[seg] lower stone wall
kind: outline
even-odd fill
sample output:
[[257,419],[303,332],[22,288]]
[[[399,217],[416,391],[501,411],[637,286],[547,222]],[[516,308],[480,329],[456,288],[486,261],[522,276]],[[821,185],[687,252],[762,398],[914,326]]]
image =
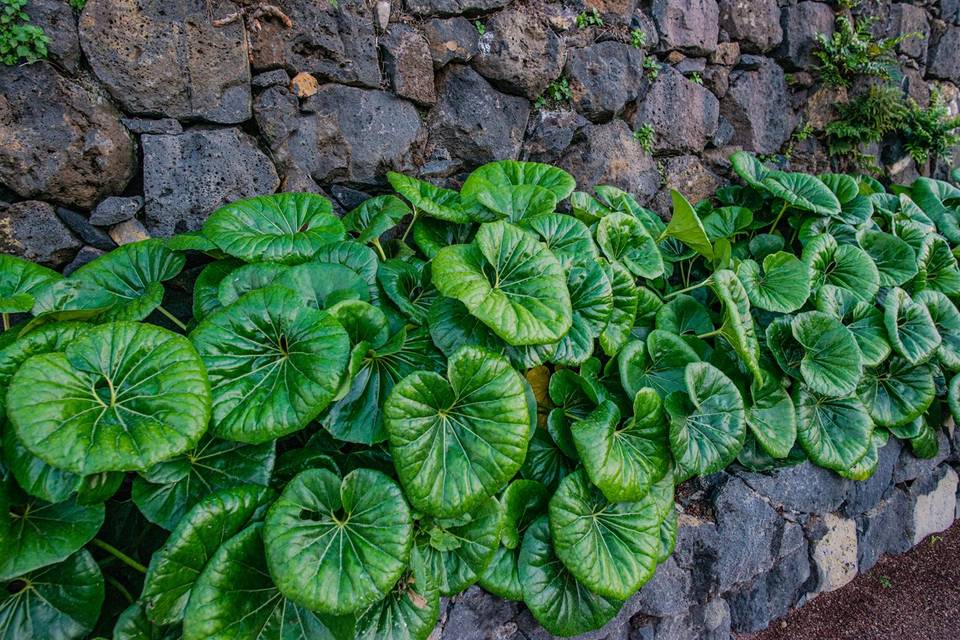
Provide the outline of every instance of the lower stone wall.
[[[729,640],[732,634],[748,634],[762,630],[774,620],[822,593],[838,589],[874,566],[883,554],[902,554],[931,534],[944,530],[958,518],[958,468],[960,464],[960,430],[951,425],[941,431],[939,455],[929,460],[917,459],[893,437],[881,452],[877,473],[865,482],[852,482],[808,463],[770,473],[761,474],[731,469],[681,487],[678,493],[679,527],[675,554],[659,567],[653,579],[625,604],[619,615],[602,629],[578,637],[584,640]],[[541,640],[554,637],[540,627],[521,603],[507,602],[474,587],[445,603],[433,640]]]

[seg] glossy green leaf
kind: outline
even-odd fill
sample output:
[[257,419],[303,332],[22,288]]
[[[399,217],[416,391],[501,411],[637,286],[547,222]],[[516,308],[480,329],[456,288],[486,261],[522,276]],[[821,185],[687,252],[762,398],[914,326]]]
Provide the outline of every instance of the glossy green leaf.
[[279,589],[286,597],[312,610],[337,615],[359,612],[385,596],[405,571],[413,541],[413,521],[401,488],[385,474],[368,469],[357,469],[341,479],[327,470],[311,470],[301,473],[290,482],[266,515],[263,535],[268,567]]
[[589,229],[583,222],[569,215],[557,214],[549,214],[523,220],[522,226],[535,232],[546,246],[560,262],[565,269],[576,263],[599,257],[599,252]]
[[686,392],[677,391],[666,397],[664,404],[670,423],[669,434],[670,446],[676,462],[678,478],[709,474],[722,469],[735,459],[744,442],[746,431],[743,399],[733,382],[717,368],[710,364],[696,362],[686,366],[685,377]]
[[50,503],[63,502],[80,489],[84,478],[76,474],[53,467],[31,453],[23,444],[13,429],[6,429],[2,437],[2,453],[9,472],[24,491],[30,495]]
[[737,151],[730,156],[731,165],[737,175],[751,186],[757,189],[766,190],[764,182],[770,171],[760,163],[754,155],[743,151]]
[[960,242],[960,220],[958,216],[956,204],[948,205],[948,201],[955,203],[960,199],[960,189],[942,181],[920,177],[911,186],[910,195],[917,204],[936,224],[940,232],[952,243]]
[[34,305],[36,293],[44,287],[60,280],[63,276],[50,269],[10,255],[0,254],[0,313],[22,313],[31,311]]
[[219,437],[254,444],[265,442],[303,428],[326,408],[336,393],[349,356],[349,339],[341,325],[328,313],[310,308],[290,289],[274,286],[249,293],[229,307],[211,314],[190,335],[208,371],[213,398],[212,432]]
[[884,302],[884,322],[887,329],[888,337],[895,352],[910,362],[916,364],[926,360],[940,347],[941,337],[926,305],[919,302],[914,302],[906,292],[898,287],[889,291]]
[[639,292],[632,276],[625,268],[618,264],[601,260],[600,263],[610,283],[613,296],[613,309],[606,325],[600,333],[599,342],[605,354],[611,356],[615,355],[620,351],[630,338],[630,332],[634,325],[639,303]]
[[656,278],[663,274],[664,268],[663,259],[653,238],[639,220],[627,214],[614,212],[601,219],[597,226],[596,233],[597,243],[608,260],[622,264],[635,276],[650,279]]
[[903,240],[889,233],[868,230],[860,234],[859,239],[861,248],[867,253],[876,266],[880,279],[880,285],[885,287],[900,286],[912,279],[917,273],[917,263],[915,251]]
[[644,497],[652,484],[666,475],[670,462],[670,451],[668,441],[668,429],[660,397],[654,389],[644,388],[637,393],[634,400],[634,416],[621,425],[620,412],[612,402],[605,402],[583,420],[574,423],[571,430],[574,443],[590,480],[610,502],[636,501]]
[[412,374],[396,384],[384,407],[385,424],[390,438],[391,452],[407,497],[416,509],[440,517],[454,517],[471,510],[497,491],[517,472],[524,461],[531,428],[524,383],[505,358],[474,347],[464,347],[449,359],[447,379],[435,373],[423,371]]
[[762,182],[767,191],[788,203],[793,208],[814,213],[825,216],[838,216],[841,212],[841,205],[835,194],[819,179],[810,175],[799,173],[789,173],[777,171],[771,171],[764,177]]
[[794,400],[797,411],[798,434],[797,440],[811,460],[819,466],[840,471],[848,470],[866,454],[870,446],[870,437],[873,430],[873,422],[860,399],[855,394],[842,399],[821,395],[803,385],[797,385]]
[[810,294],[810,277],[807,265],[795,256],[785,252],[778,252],[767,255],[764,259],[762,273],[759,264],[752,260],[746,260],[740,264],[737,275],[745,290],[752,305],[765,310],[784,313],[789,313],[801,308]]
[[18,576],[67,559],[96,535],[104,521],[104,505],[78,505],[75,498],[54,505],[26,495],[11,479],[0,481],[0,580],[10,580]]
[[746,291],[735,273],[730,270],[724,269],[715,272],[710,279],[710,287],[721,301],[723,308],[723,322],[719,333],[731,345],[755,379],[759,380],[761,375],[759,366],[760,350],[755,331],[755,327],[751,313],[750,301]]
[[813,311],[799,314],[792,320],[792,331],[794,337],[804,350],[804,354],[800,362],[800,370],[803,381],[814,391],[821,394],[836,397],[848,396],[855,391],[862,372],[862,362],[859,348],[852,332],[837,319],[823,312]]
[[376,255],[372,249],[354,241],[344,241],[323,245],[313,257],[313,261],[338,264],[348,267],[355,272],[368,284],[370,295],[369,299],[372,304],[379,301],[379,289],[377,285],[377,275],[379,263]]
[[369,301],[369,285],[356,271],[345,265],[315,261],[305,263],[288,268],[275,279],[274,284],[286,287],[293,291],[307,304],[311,307],[322,310],[346,300]]
[[432,575],[436,578],[441,594],[447,596],[458,594],[479,580],[489,565],[499,545],[504,523],[504,512],[499,502],[491,496],[470,512],[448,519],[427,518],[421,522],[416,546],[423,555]]
[[418,179],[393,172],[387,172],[387,178],[393,188],[413,206],[415,211],[440,220],[457,223],[465,223],[472,222],[469,214],[462,209],[460,194],[455,191],[435,186],[427,182]]
[[936,390],[930,365],[924,364],[912,364],[899,357],[894,357],[887,360],[878,367],[866,369],[857,389],[857,393],[875,424],[884,427],[897,427],[908,423],[923,415],[934,399]]
[[553,362],[568,366],[576,366],[588,359],[593,353],[595,340],[606,326],[613,312],[614,302],[612,287],[601,265],[593,259],[575,264],[567,272],[567,284],[573,312],[571,328],[560,340],[552,357]]
[[145,579],[141,599],[144,603],[147,617],[156,624],[169,625],[182,620],[192,588],[208,563],[223,542],[237,534],[252,522],[262,519],[264,510],[277,497],[269,488],[255,485],[243,485],[211,492],[194,506],[182,519],[162,547],[153,554]]
[[888,442],[888,435],[885,430],[879,429],[874,431],[871,435],[870,445],[866,454],[848,470],[837,471],[840,476],[851,480],[862,481],[869,479],[875,473],[879,463],[879,450]]
[[955,371],[960,369],[960,312],[954,304],[943,294],[930,288],[914,294],[914,302],[926,306],[936,329],[941,338],[940,344],[937,348],[936,355],[941,365],[948,370]]
[[477,230],[477,225],[468,223],[464,224],[457,224],[429,218],[419,218],[413,226],[412,236],[416,245],[427,259],[433,259],[440,250],[449,245],[471,243]]
[[104,582],[100,569],[88,551],[80,551],[60,563],[43,568],[6,583],[0,582],[0,635],[4,640],[41,639],[73,640],[84,637],[92,630],[97,621],[104,598]]
[[536,481],[519,479],[511,482],[501,496],[500,501],[504,511],[504,521],[501,536],[501,543],[508,549],[518,549],[526,529],[536,518],[545,513],[550,495],[546,486]]
[[655,323],[657,329],[678,335],[694,337],[714,330],[713,322],[707,309],[701,303],[691,296],[684,294],[679,294],[672,298],[657,310]]
[[569,173],[557,167],[541,163],[506,160],[502,160],[483,165],[472,172],[465,182],[461,190],[461,195],[465,197],[475,196],[483,191],[494,191],[500,188],[525,185],[536,186],[550,191],[558,202],[570,196],[575,187],[575,180]]
[[204,367],[192,345],[183,337],[153,325],[118,322],[97,326],[66,345],[62,352],[31,356],[13,377],[8,394],[8,415],[21,441],[29,450],[49,464],[82,475],[101,472],[144,469],[164,459],[183,452],[195,445],[206,429],[210,414],[210,392]]
[[887,335],[883,313],[870,302],[862,301],[847,290],[831,285],[823,285],[818,292],[816,304],[818,310],[829,314],[841,321],[853,334],[861,353],[863,364],[867,366],[876,366],[886,359],[892,350]]
[[687,364],[701,360],[695,351],[679,336],[665,331],[655,330],[648,335],[646,341],[634,341],[627,344],[620,353],[617,359],[621,383],[628,397],[634,397],[642,388],[650,387],[664,397],[673,392],[684,388],[684,371]]
[[797,433],[796,414],[792,400],[780,380],[770,373],[765,371],[763,384],[752,381],[750,392],[752,402],[746,407],[745,420],[750,432],[763,451],[774,458],[787,458],[795,443]]
[[134,480],[132,488],[132,500],[148,520],[168,530],[173,530],[187,513],[209,493],[230,487],[247,484],[268,485],[275,458],[275,446],[273,442],[256,445],[250,445],[204,437],[197,447],[180,456],[163,462],[144,471]]
[[730,238],[749,227],[753,221],[753,212],[745,207],[732,206],[716,209],[703,219],[703,226],[711,243],[721,238]]
[[400,199],[391,195],[383,195],[367,199],[344,216],[342,221],[346,231],[356,236],[358,242],[369,243],[379,239],[382,235],[395,226],[410,212],[410,208]]
[[782,316],[773,320],[765,329],[766,344],[781,370],[789,376],[796,379],[801,379],[800,364],[806,353],[803,347],[794,337],[792,330],[792,316]]
[[478,191],[475,195],[477,201],[487,209],[495,213],[497,217],[504,218],[513,223],[518,223],[538,216],[551,214],[555,211],[557,204],[557,198],[550,190],[534,185],[517,185],[513,186]]
[[135,602],[122,611],[119,615],[113,629],[113,640],[182,640],[182,631],[179,626],[161,627],[150,621],[146,614],[144,606],[139,602]]
[[623,600],[635,593],[653,574],[659,549],[659,530],[660,520],[654,497],[649,495],[639,501],[611,503],[607,501],[599,490],[591,484],[586,474],[579,470],[564,479],[550,501],[549,520],[555,553],[569,572],[591,591],[601,596]]
[[329,201],[319,195],[307,193],[282,193],[251,198],[231,203],[213,212],[203,224],[203,233],[227,254],[248,262],[257,261],[297,264],[309,260],[323,245],[344,239],[345,232],[342,222],[332,214],[332,206]]
[[222,306],[219,297],[219,287],[225,278],[244,263],[231,257],[212,262],[205,266],[195,280],[193,294],[193,303],[192,307],[194,318],[200,320]]
[[537,428],[530,439],[527,455],[520,472],[521,477],[538,481],[553,491],[561,480],[572,471],[572,465],[570,461],[563,453],[545,429]]
[[218,288],[217,296],[221,307],[231,305],[247,293],[270,286],[283,274],[291,268],[287,264],[258,262],[239,267],[222,279]]
[[428,321],[430,336],[434,343],[446,356],[450,357],[463,346],[472,345],[478,346],[494,352],[502,352],[507,345],[488,327],[476,317],[470,314],[469,310],[458,300],[441,296],[434,301],[428,315]]
[[378,273],[378,280],[387,296],[405,316],[415,323],[421,324],[425,322],[431,305],[437,297],[437,290],[431,281],[431,270],[429,264],[418,261],[404,261],[394,259],[381,263]]
[[850,245],[839,245],[833,236],[826,234],[816,237],[803,248],[803,260],[810,270],[812,281],[812,288],[815,292],[826,283],[848,290],[861,300],[871,301],[878,291],[880,284],[879,272],[867,253],[858,247]]
[[370,607],[357,617],[356,640],[426,640],[434,630],[440,613],[440,596],[436,581],[418,550],[414,548],[412,552],[410,567],[384,599]]
[[433,280],[442,295],[458,299],[477,317],[508,343],[516,346],[554,343],[565,335],[572,323],[572,309],[565,276],[559,262],[545,246],[517,227],[504,222],[483,224],[471,245],[456,245],[442,249],[433,260]]
[[701,222],[694,209],[684,196],[675,190],[671,190],[673,209],[672,216],[666,228],[657,241],[667,238],[674,238],[680,241],[710,261],[715,257],[713,247]]
[[184,618],[183,640],[211,640],[249,638],[260,640],[348,640],[354,637],[355,622],[352,616],[335,617],[316,613],[289,600],[274,586],[265,556],[261,524],[252,524],[224,542],[213,554],[193,587]]
[[957,261],[946,241],[942,237],[935,235],[927,235],[917,254],[918,275],[915,285],[916,289],[927,288],[934,289],[952,297],[960,294],[960,269],[958,269]]

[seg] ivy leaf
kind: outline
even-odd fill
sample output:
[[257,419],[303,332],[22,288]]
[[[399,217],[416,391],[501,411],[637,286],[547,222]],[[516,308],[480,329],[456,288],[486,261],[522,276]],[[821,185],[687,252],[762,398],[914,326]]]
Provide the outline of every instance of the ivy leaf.
[[256,197],[231,203],[213,212],[203,224],[203,234],[227,254],[248,262],[259,261],[295,264],[307,261],[324,245],[344,239],[345,231],[342,222],[332,214],[332,206],[329,201],[318,195],[306,193],[282,193]]
[[448,360],[448,379],[432,372],[417,372],[399,381],[384,405],[384,418],[398,475],[408,498],[416,509],[440,517],[453,517],[472,510],[493,494],[518,471],[524,460],[531,431],[530,418],[523,381],[504,358],[474,347],[464,347]]
[[7,397],[8,415],[25,447],[49,464],[84,476],[100,472],[144,469],[164,459],[183,452],[194,446],[206,429],[210,414],[210,395],[206,372],[193,346],[183,337],[153,325],[118,322],[97,326],[67,344],[63,352],[36,355],[26,360],[12,379]]
[[286,597],[314,611],[335,615],[359,612],[384,597],[402,575],[408,562],[413,541],[413,521],[403,493],[393,480],[379,472],[360,468],[346,475],[342,480],[328,470],[305,470],[293,479],[267,513],[263,533],[267,562],[277,586]]

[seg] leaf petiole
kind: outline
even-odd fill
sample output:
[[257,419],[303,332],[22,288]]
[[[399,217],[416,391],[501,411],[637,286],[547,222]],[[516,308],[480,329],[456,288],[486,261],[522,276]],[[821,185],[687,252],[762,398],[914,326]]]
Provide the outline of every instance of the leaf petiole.
[[157,311],[158,311],[183,331],[187,331],[187,326],[178,319],[171,313],[161,306],[157,306]]
[[148,568],[110,544],[105,542],[98,538],[91,539],[91,544],[108,553],[116,558],[131,568],[141,573],[146,574]]
[[668,300],[678,295],[701,288],[709,284],[711,280],[709,277],[703,281],[694,285],[691,285],[678,290],[672,291],[664,295],[664,300]]
[[372,245],[374,249],[375,249],[379,256],[382,261],[386,261],[387,258],[381,244],[380,243],[378,238],[374,238],[372,241]]
[[775,231],[782,217],[785,212],[789,207],[789,202],[785,201],[781,209],[767,233],[771,234]]

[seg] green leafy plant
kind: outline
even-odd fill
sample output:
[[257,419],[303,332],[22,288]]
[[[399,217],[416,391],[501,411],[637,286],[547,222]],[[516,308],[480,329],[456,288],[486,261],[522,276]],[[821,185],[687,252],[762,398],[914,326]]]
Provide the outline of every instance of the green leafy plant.
[[482,37],[486,32],[486,26],[482,21],[478,20],[473,20],[473,24],[478,34]]
[[693,72],[690,77],[690,80],[696,84],[701,85],[703,84],[703,79],[702,75],[698,72]]
[[534,101],[534,106],[536,109],[553,108],[569,102],[572,98],[572,91],[567,78],[561,77],[549,84],[543,94]]
[[897,46],[905,40],[920,36],[915,33],[902,34],[892,37],[875,40],[872,35],[871,28],[876,19],[862,17],[854,21],[850,16],[837,16],[834,34],[829,38],[824,34],[817,34],[817,47],[814,54],[818,61],[818,70],[823,80],[834,86],[845,87],[849,86],[854,78],[861,76],[889,79],[896,62],[894,52]]
[[647,33],[641,29],[632,29],[630,33],[630,43],[634,48],[641,49],[645,47],[647,43]]
[[69,0],[69,5],[77,11],[82,11],[86,4],[87,0]]
[[27,0],[0,0],[0,62],[6,65],[14,65],[21,62],[32,63],[38,60],[46,58],[49,39],[40,27],[30,24],[30,16],[22,9],[27,5]]
[[747,153],[736,153],[730,163],[742,181],[695,205],[674,190],[669,223],[615,186],[579,192],[571,174],[550,165],[505,160],[480,166],[455,191],[392,172],[386,177],[396,193],[375,196],[337,219],[328,200],[313,194],[275,194],[231,203],[211,214],[200,231],[121,246],[66,277],[12,256],[0,256],[0,417],[0,627],[9,637],[306,638],[428,638],[440,614],[440,600],[476,584],[501,597],[521,601],[551,634],[576,635],[604,626],[672,553],[678,528],[675,485],[735,464],[758,472],[808,461],[856,481],[869,478],[889,437],[901,439],[919,457],[934,457],[945,412],[960,416],[960,271],[953,253],[960,242],[960,188],[925,177],[890,194],[876,180],[842,174],[809,175],[771,170]]
[[930,106],[923,108],[911,99],[904,113],[901,129],[906,149],[917,163],[923,163],[935,156],[950,162],[952,158],[952,150],[960,144],[960,116],[951,117],[938,91],[931,91]]
[[656,58],[652,57],[646,57],[643,62],[643,67],[646,77],[652,81],[658,78],[660,70],[660,65]]
[[648,154],[652,154],[653,152],[655,141],[655,132],[652,125],[649,123],[643,123],[633,134],[634,139],[638,141],[640,145]]
[[581,29],[591,27],[602,27],[604,22],[597,8],[591,8],[593,9],[586,10],[577,15],[576,21],[577,27]]

